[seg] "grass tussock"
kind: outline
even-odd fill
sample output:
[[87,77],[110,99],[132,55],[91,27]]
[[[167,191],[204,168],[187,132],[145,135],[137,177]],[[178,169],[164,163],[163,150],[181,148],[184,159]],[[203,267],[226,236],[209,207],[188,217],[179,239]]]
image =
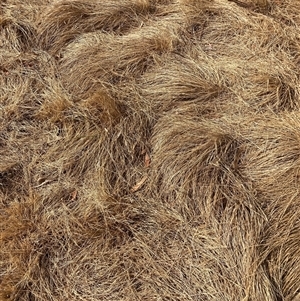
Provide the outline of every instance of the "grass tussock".
[[0,301],[35,301],[86,300],[130,301],[134,300],[195,301],[243,300],[300,301],[299,263],[300,211],[300,151],[299,52],[300,2],[289,0],[223,0],[205,1],[183,0],[68,0],[33,0],[27,1],[8,0],[0,2]]

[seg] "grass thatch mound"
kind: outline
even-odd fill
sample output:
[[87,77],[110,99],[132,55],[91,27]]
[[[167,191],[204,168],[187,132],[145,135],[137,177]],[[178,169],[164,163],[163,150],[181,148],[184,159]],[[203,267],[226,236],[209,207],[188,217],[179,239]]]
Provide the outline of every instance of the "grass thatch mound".
[[29,301],[148,301],[261,301],[300,301],[300,0],[72,0],[68,1],[42,0],[2,0],[0,8],[0,300]]

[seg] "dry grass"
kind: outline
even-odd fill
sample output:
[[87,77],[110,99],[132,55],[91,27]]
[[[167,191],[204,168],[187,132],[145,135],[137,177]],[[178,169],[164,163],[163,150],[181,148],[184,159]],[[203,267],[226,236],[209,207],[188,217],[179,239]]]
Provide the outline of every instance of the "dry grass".
[[65,300],[104,301],[217,301],[221,300],[252,301],[300,301],[300,77],[300,1],[296,0],[74,0],[27,0],[0,1],[0,283],[0,301],[60,301]]

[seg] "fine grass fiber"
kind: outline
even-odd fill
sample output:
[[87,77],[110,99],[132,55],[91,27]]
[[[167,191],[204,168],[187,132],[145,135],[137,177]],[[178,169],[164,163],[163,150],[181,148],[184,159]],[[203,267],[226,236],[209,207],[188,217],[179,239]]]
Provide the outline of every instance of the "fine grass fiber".
[[0,5],[0,301],[226,301],[300,301],[300,0],[290,0],[1,0]]

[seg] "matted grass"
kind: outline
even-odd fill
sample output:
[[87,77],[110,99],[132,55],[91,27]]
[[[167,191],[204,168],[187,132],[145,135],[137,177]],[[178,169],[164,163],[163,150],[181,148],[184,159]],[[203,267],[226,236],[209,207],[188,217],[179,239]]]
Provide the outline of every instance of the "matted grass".
[[300,0],[193,0],[82,0],[70,1],[32,0],[7,0],[0,2],[0,300],[29,301],[133,301],[137,300],[150,301],[300,301],[300,84],[299,78],[300,56]]

